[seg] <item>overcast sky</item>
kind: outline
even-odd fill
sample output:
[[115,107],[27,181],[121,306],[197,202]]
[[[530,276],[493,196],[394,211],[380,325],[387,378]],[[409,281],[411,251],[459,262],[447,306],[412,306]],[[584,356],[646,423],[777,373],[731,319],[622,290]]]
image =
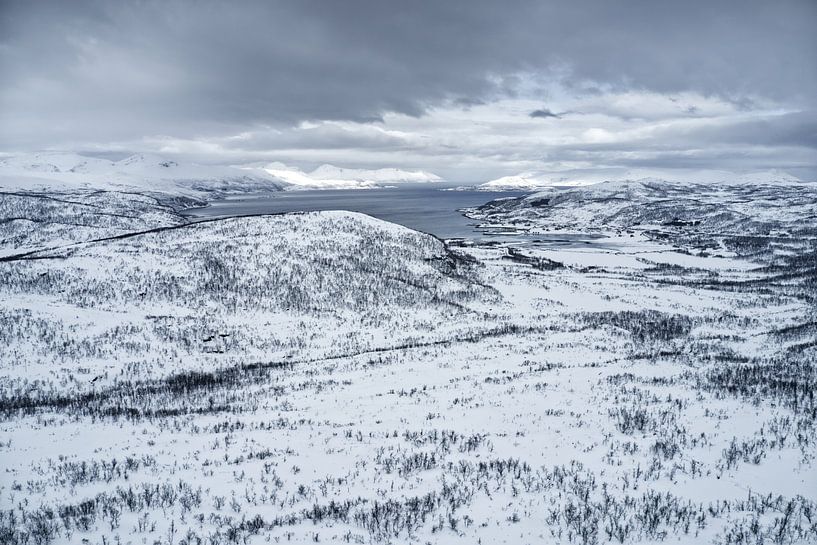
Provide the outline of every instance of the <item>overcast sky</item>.
[[230,1],[0,1],[0,150],[148,151],[211,162],[279,161],[306,168],[325,162],[348,167],[394,166],[426,169],[456,181],[478,181],[523,171],[607,168],[709,168],[737,170],[780,168],[812,179],[817,171],[817,4],[814,0],[562,1]]

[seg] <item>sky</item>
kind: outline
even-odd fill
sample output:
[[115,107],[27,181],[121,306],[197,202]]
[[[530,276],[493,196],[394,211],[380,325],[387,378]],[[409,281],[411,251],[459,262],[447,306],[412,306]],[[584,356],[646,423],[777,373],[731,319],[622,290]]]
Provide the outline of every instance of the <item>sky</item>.
[[147,152],[207,163],[279,162],[307,169],[326,163],[352,168],[396,167],[428,170],[453,181],[481,181],[522,172],[569,172],[598,169],[712,169],[741,171],[781,169],[806,179],[817,179],[817,3],[813,0],[561,1],[448,1],[332,0],[253,1],[179,0],[93,1],[0,0],[0,151],[61,150],[110,155]]

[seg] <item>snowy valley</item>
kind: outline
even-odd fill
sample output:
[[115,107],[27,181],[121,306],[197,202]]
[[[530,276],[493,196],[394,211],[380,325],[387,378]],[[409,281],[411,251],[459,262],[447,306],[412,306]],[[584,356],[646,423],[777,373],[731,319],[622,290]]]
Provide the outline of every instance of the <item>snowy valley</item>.
[[[648,181],[547,189],[522,198],[493,201],[466,213],[487,227],[529,236],[501,242],[446,241],[358,213],[333,211],[191,221],[179,213],[208,197],[193,176],[151,177],[153,184],[139,188],[44,185],[35,192],[8,184],[0,195],[0,467],[0,542],[12,544],[83,543],[215,544],[220,543],[812,543],[817,541],[817,403],[814,396],[817,383],[817,185],[802,182],[707,184]],[[286,187],[276,178],[223,178],[218,191]],[[48,181],[58,175],[41,165],[30,175]],[[81,164],[58,168],[83,178]]]
[[683,2],[535,1],[71,0],[0,0],[0,545],[817,545],[817,0],[691,0]]

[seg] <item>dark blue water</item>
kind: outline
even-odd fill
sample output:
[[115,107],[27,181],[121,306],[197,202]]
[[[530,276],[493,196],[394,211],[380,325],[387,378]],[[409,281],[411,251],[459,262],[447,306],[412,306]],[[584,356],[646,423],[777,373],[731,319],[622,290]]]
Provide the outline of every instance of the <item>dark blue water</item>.
[[477,222],[466,217],[458,210],[478,206],[494,199],[521,196],[526,193],[520,191],[488,192],[469,190],[446,190],[425,184],[407,184],[394,188],[359,190],[329,190],[287,191],[276,193],[244,196],[211,202],[208,207],[186,210],[185,215],[192,217],[216,217],[281,213],[299,211],[345,210],[359,212],[420,231],[432,234],[444,239],[461,238],[482,240],[502,238],[507,240],[508,235],[477,229]]

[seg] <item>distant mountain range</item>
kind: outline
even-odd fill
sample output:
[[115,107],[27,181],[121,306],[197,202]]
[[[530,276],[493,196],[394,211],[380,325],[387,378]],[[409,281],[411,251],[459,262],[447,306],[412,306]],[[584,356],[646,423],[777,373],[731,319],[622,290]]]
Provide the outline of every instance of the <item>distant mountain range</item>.
[[354,169],[338,167],[333,165],[325,164],[308,173],[300,170],[289,167],[281,163],[272,163],[260,167],[266,172],[297,188],[308,189],[327,189],[370,188],[401,183],[430,183],[443,181],[440,177],[426,171],[412,171],[393,168],[371,169]]
[[800,179],[786,172],[777,169],[742,173],[720,170],[692,170],[688,169],[668,170],[631,169],[627,170],[615,169],[594,169],[563,172],[553,172],[531,171],[498,178],[480,185],[479,189],[495,191],[512,189],[525,190],[533,190],[555,186],[580,186],[596,184],[604,182],[652,182],[659,181],[685,183],[754,183],[777,182],[800,182]]
[[243,169],[227,166],[210,166],[179,163],[159,156],[147,154],[136,154],[119,161],[113,161],[71,153],[47,152],[12,156],[0,159],[0,187],[7,189],[31,190],[44,189],[55,190],[94,189],[130,191],[150,191],[199,197],[212,193],[225,193],[255,191],[281,191],[288,184],[260,169]]
[[[404,170],[396,168],[360,169],[324,164],[311,171],[306,171],[277,162],[269,163],[262,162],[242,165],[207,165],[178,162],[159,155],[140,153],[115,161],[68,152],[37,152],[0,157],[0,189],[31,191],[91,189],[165,193],[197,198],[218,195],[291,190],[338,189],[360,189],[377,188],[406,183],[435,183],[444,181],[438,175],[422,170]],[[772,170],[739,173],[719,170],[586,169],[566,172],[530,171],[498,178],[479,185],[478,189],[487,191],[520,190],[533,192],[552,187],[577,187],[607,183],[659,182],[700,184],[765,183],[799,183],[800,179],[784,171]]]
[[687,236],[721,238],[728,235],[732,237],[753,236],[763,237],[763,245],[776,241],[775,236],[808,238],[813,236],[813,227],[817,221],[817,183],[768,178],[760,182],[749,176],[733,178],[730,182],[712,183],[687,181],[673,182],[662,180],[613,181],[578,187],[548,187],[522,197],[498,199],[468,211],[468,216],[488,224],[511,226],[534,232],[561,231],[589,232],[637,229],[658,233],[672,233],[675,238]]
[[118,161],[113,161],[67,152],[39,152],[0,157],[0,188],[8,190],[58,190],[95,189],[129,191],[151,191],[195,197],[203,197],[208,195],[305,189],[333,189],[370,188],[405,182],[433,182],[442,181],[437,175],[421,171],[408,171],[391,168],[372,170],[343,168],[331,165],[323,165],[308,173],[279,163],[229,166],[186,164],[151,154],[136,154]]

